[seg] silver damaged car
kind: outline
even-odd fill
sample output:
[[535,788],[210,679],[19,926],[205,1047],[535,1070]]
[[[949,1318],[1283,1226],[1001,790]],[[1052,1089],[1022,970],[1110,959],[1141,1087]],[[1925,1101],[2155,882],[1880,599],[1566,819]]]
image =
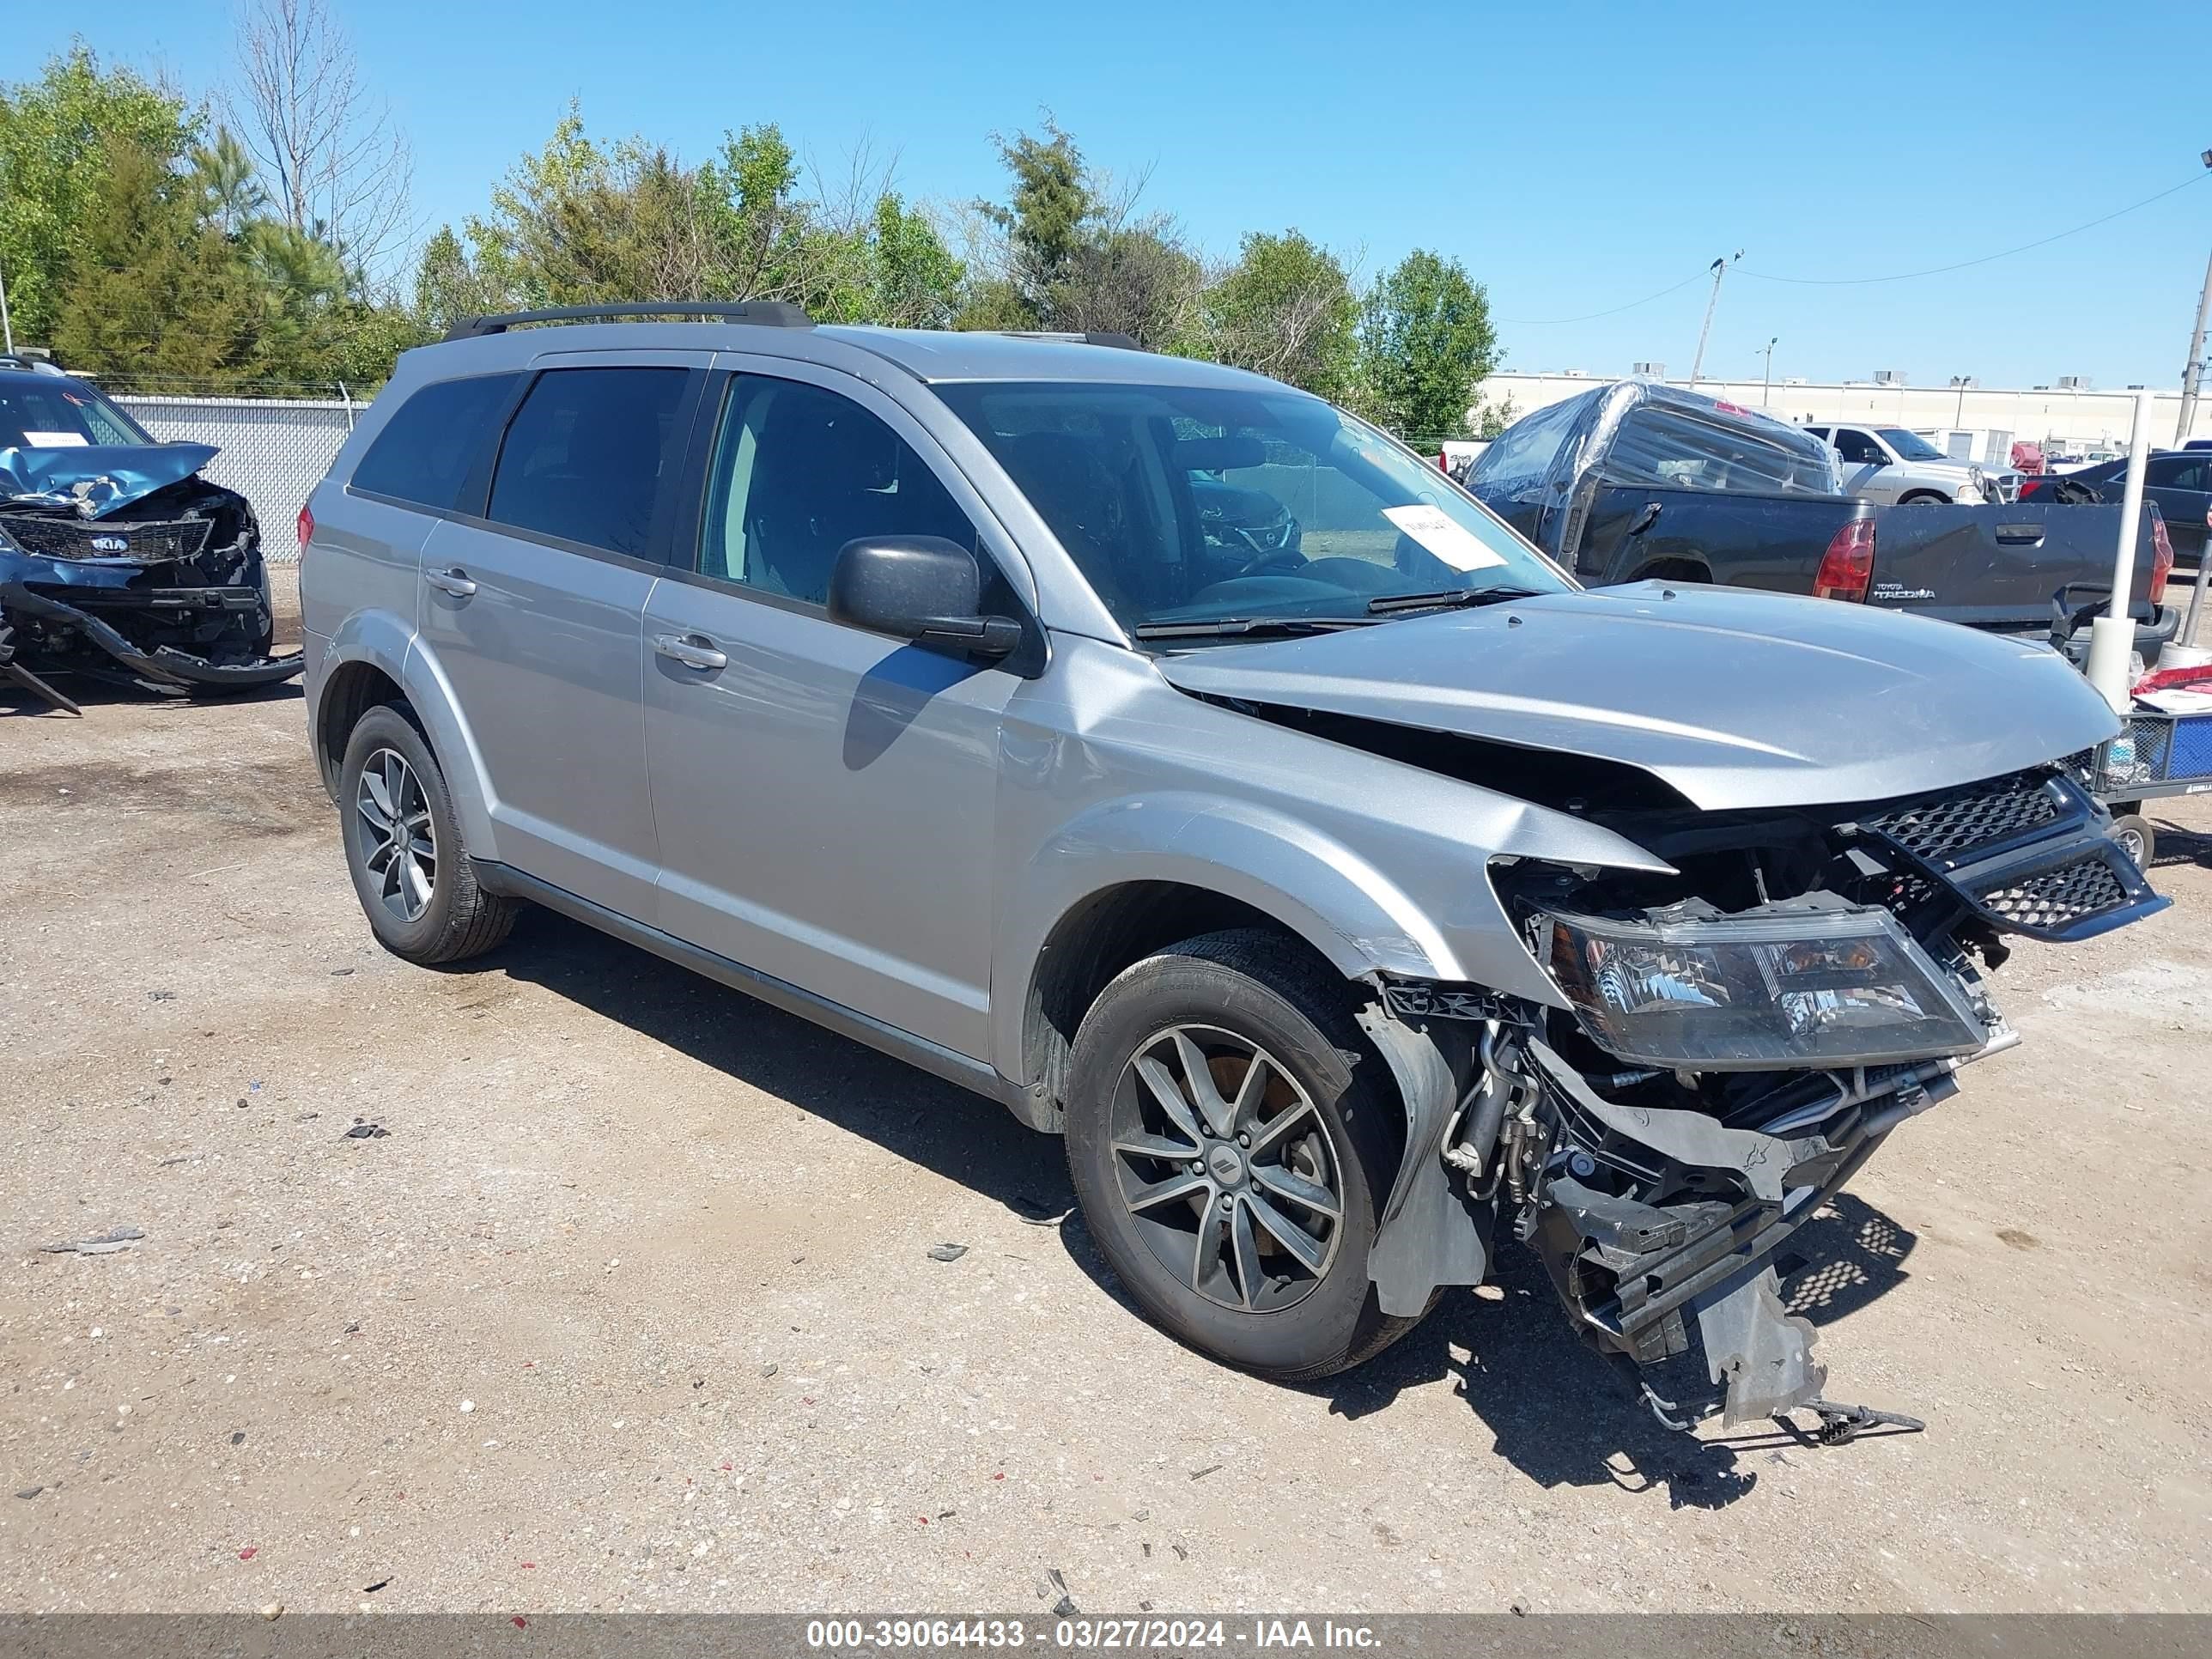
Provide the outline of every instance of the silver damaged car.
[[302,514],[308,726],[368,926],[409,961],[447,963],[500,945],[520,903],[545,905],[999,1100],[1036,1129],[1062,1133],[1085,1223],[1136,1303],[1178,1340],[1263,1376],[1312,1379],[1372,1357],[1517,1239],[1538,1252],[1577,1330],[1627,1372],[1701,1346],[1713,1389],[1703,1407],[1645,1397],[1674,1423],[1716,1409],[1734,1423],[1810,1407],[1839,1435],[1865,1419],[1827,1402],[1808,1324],[1786,1314],[1774,1265],[1784,1243],[1893,1133],[1954,1093],[1958,1070],[2015,1042],[1984,980],[2014,937],[2079,939],[2161,908],[2074,769],[2117,725],[2100,697],[2050,650],[1837,602],[1651,583],[1586,592],[1431,466],[1361,421],[1284,385],[1117,340],[814,326],[790,307],[659,305],[623,322],[555,313],[473,319],[406,356]]

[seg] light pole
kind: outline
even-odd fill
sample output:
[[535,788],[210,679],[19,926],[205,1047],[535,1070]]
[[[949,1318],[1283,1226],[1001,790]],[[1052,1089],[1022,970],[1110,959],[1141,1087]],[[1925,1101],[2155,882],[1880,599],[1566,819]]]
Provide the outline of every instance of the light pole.
[[1768,408],[1771,386],[1771,356],[1775,347],[1778,341],[1778,337],[1772,337],[1760,353],[1765,360],[1763,373],[1761,408]]
[[5,341],[0,347],[8,355],[13,356],[15,349],[12,334],[12,325],[9,313],[6,294],[4,272],[0,272],[0,340]]
[[[2212,317],[2212,258],[2209,258],[2205,281],[2201,295],[2182,385],[2182,391],[2175,444],[2179,447],[2190,438],[2197,404],[2203,371],[2208,317]],[[2212,170],[2212,149],[2202,152],[2203,164]]]
[[1728,265],[1741,258],[1742,250],[1739,249],[1733,256],[1717,258],[1711,267],[1713,283],[1689,381],[1690,387],[1693,390],[1698,380],[1723,277]]

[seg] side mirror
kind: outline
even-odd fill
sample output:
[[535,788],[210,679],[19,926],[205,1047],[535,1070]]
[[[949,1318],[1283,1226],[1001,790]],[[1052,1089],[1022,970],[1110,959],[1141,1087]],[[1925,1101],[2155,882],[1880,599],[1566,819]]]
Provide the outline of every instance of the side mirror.
[[981,572],[974,553],[953,542],[936,536],[859,538],[846,544],[838,553],[828,586],[827,610],[831,619],[872,631],[976,657],[996,659],[1010,655],[1022,643],[1022,625],[1012,618],[980,616]]

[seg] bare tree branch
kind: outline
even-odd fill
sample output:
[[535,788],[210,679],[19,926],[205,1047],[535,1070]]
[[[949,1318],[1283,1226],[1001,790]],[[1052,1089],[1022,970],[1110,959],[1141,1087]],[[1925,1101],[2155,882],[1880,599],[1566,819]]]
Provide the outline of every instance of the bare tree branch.
[[383,279],[410,240],[411,150],[386,101],[370,94],[350,42],[325,0],[246,0],[237,19],[240,85],[228,100],[232,116],[264,172],[276,212],[293,229],[336,246],[349,265],[372,280]]

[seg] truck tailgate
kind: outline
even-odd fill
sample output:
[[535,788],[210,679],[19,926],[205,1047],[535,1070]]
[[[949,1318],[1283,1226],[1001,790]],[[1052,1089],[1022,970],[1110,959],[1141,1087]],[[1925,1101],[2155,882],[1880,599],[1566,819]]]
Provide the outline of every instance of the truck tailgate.
[[[1883,509],[1877,517],[1874,576],[1867,603],[1989,629],[2039,629],[2049,625],[2053,593],[2068,584],[2109,584],[2123,509],[2120,506],[2057,506],[2030,501],[1999,506],[1908,506]],[[2153,613],[2145,594],[2154,556],[2150,524],[2152,508],[2146,505],[2137,548],[2132,614],[2147,620]]]

